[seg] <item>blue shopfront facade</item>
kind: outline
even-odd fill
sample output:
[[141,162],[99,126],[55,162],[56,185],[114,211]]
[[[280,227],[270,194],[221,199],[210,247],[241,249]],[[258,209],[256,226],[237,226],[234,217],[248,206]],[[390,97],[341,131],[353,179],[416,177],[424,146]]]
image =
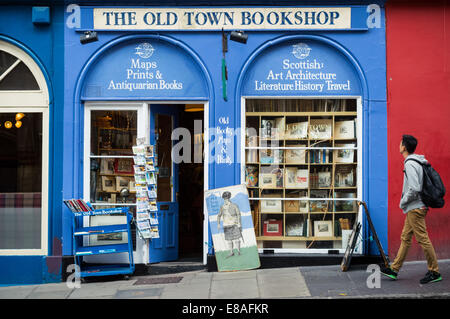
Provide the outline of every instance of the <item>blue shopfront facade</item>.
[[[35,150],[36,154],[43,154],[41,166],[36,167],[37,176],[42,174],[42,188],[33,192],[20,189],[2,189],[2,198],[11,200],[2,203],[2,234],[8,233],[15,240],[11,241],[3,235],[0,253],[0,284],[26,284],[57,281],[61,280],[62,232],[62,218],[61,193],[63,177],[61,164],[62,160],[62,131],[64,62],[63,57],[64,48],[63,41],[63,7],[23,5],[17,1],[15,5],[0,5],[0,50],[4,56],[16,57],[11,61],[21,61],[28,67],[11,68],[9,75],[13,76],[21,73],[25,76],[29,69],[40,86],[29,91],[22,85],[26,80],[15,82],[5,74],[2,78],[5,82],[12,83],[8,88],[2,88],[0,95],[2,115],[7,116],[12,113],[23,112],[26,118],[40,117],[44,126],[40,132],[43,138],[40,145],[43,151]],[[34,206],[20,201],[25,197],[30,196],[36,199]],[[27,233],[36,234],[37,241],[29,243]],[[35,228],[29,222],[26,213],[32,211]],[[30,124],[24,120],[23,127],[16,130],[28,129]],[[15,177],[4,182],[15,184]],[[8,212],[14,212],[15,216],[6,217]],[[2,142],[5,142],[5,132],[2,132]],[[7,60],[3,60],[4,66],[9,66]],[[3,156],[2,165],[6,163]],[[30,180],[33,173],[29,172]]]
[[[49,161],[58,161],[60,170],[50,176],[59,190],[49,198],[56,216],[49,219],[58,231],[48,238],[58,238],[62,243],[60,256],[69,264],[72,257],[72,220],[70,211],[61,205],[62,199],[83,198],[89,200],[92,179],[91,166],[97,155],[93,152],[94,120],[108,110],[137,113],[136,128],[138,137],[154,138],[155,112],[168,115],[175,105],[179,109],[189,105],[202,105],[202,125],[204,137],[203,180],[204,190],[245,183],[245,144],[244,130],[249,103],[254,100],[333,99],[353,99],[357,102],[358,126],[358,198],[369,203],[374,223],[383,246],[387,250],[387,154],[385,33],[383,3],[379,3],[378,11],[365,2],[342,5],[325,1],[319,5],[308,3],[276,7],[262,4],[243,7],[232,3],[208,7],[188,3],[184,6],[171,7],[138,5],[131,7],[105,4],[65,7],[62,20],[71,22],[64,25],[64,45],[60,55],[64,62],[64,84],[60,91],[64,112],[56,112],[58,120],[50,124],[50,130],[57,132],[57,156]],[[165,256],[157,253],[162,243],[137,239],[135,245],[135,263],[146,264],[164,260]],[[207,216],[203,217],[203,262],[214,253]],[[242,30],[249,36],[246,44],[229,41],[230,31]],[[97,31],[98,41],[82,44],[79,37],[87,31]],[[172,187],[167,203],[176,201],[178,182],[174,165]],[[363,254],[376,254],[376,245],[369,242],[361,246]],[[291,250],[278,246],[275,252],[307,252],[303,249]],[[163,240],[178,241],[175,227],[169,231],[173,237]],[[223,52],[223,34],[228,38],[227,52]],[[184,114],[178,113],[173,116],[173,126]],[[319,248],[315,252],[325,253],[329,250]],[[367,23],[378,18],[379,24]],[[267,249],[261,244],[260,253]],[[228,139],[227,132],[233,132]]]

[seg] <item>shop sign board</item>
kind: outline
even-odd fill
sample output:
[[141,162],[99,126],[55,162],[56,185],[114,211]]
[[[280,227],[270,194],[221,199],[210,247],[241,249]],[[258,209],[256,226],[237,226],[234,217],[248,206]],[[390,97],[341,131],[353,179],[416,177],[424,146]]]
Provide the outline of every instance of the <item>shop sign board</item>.
[[329,45],[321,42],[307,39],[303,40],[289,41],[269,48],[259,54],[252,63],[246,73],[243,88],[243,95],[250,96],[266,95],[271,96],[290,96],[307,95],[311,96],[326,95],[330,96],[343,95],[352,95],[356,96],[361,94],[360,80],[351,63],[342,53]]
[[202,73],[197,63],[192,58],[170,43],[146,38],[126,42],[109,49],[93,66],[84,84],[82,95],[83,99],[96,98],[125,98],[129,99],[135,97],[140,99],[147,98],[187,98],[206,99],[208,90]]
[[204,7],[200,8],[190,7],[140,7],[136,8],[126,7],[111,8],[107,7],[84,7],[82,17],[83,29],[108,30],[133,30],[186,31],[241,30],[254,30],[259,31],[268,30],[359,30],[366,29],[367,12],[365,6],[335,6],[331,7],[251,7]]

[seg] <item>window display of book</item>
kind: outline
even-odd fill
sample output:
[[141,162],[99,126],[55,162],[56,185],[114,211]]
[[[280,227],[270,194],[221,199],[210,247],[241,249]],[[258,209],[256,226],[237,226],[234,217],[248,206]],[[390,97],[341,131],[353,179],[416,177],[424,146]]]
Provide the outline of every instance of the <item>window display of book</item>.
[[[339,219],[344,217],[353,221],[358,217],[354,199],[359,192],[357,183],[358,161],[357,151],[358,139],[356,128],[358,115],[356,105],[356,99],[341,100],[337,99],[246,99],[246,128],[257,129],[258,135],[252,142],[246,135],[246,161],[243,172],[252,200],[258,211],[258,223],[262,226],[265,220],[275,219],[281,222],[282,233],[271,234],[270,238],[265,237],[262,227],[258,228],[257,239],[263,243],[281,241],[282,247],[296,248],[295,242],[301,242],[309,248],[311,242],[317,242],[313,247],[323,248],[330,243],[326,248],[340,247],[342,231]],[[266,201],[268,193],[272,199]],[[250,150],[256,151],[250,156]],[[327,221],[319,224],[315,221]],[[350,200],[333,200],[341,198]]]

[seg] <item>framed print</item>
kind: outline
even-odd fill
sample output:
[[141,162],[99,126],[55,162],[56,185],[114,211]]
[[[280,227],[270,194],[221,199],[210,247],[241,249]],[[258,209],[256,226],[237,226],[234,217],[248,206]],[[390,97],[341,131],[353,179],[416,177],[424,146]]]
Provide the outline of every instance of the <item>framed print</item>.
[[334,138],[337,139],[351,139],[355,138],[355,122],[354,120],[351,120],[347,121],[337,121],[335,122],[334,131]]
[[119,192],[124,188],[128,188],[129,189],[130,178],[126,177],[118,176],[116,176],[116,191]]
[[297,123],[290,123],[286,124],[286,133],[285,138],[290,139],[306,139],[308,136],[308,122],[299,122]]
[[296,188],[308,188],[309,180],[309,170],[307,169],[297,169],[296,180]]
[[[354,150],[352,149],[342,149],[338,150],[334,150],[334,162],[337,163],[353,163],[354,161]],[[350,147],[352,148],[356,145],[352,144],[335,144],[335,147]]]
[[134,171],[133,164],[133,159],[129,158],[120,158],[115,160],[115,169],[114,173],[119,174],[133,174],[133,169]]
[[136,182],[132,179],[130,179],[129,186],[129,190],[131,193],[135,193],[136,191]]
[[282,209],[281,200],[277,200],[263,199],[265,200],[261,200],[261,212],[264,213],[273,213],[282,212]]
[[287,150],[285,151],[286,155],[285,156],[285,160],[287,164],[304,164],[306,163],[305,158],[306,160],[306,150],[292,149],[294,150]]
[[332,221],[327,220],[325,221],[314,221],[314,236],[317,237],[331,237],[332,235]]
[[297,168],[295,167],[287,167],[286,166],[285,171],[286,188],[296,188],[297,186]]
[[275,131],[276,131],[274,127],[275,125],[274,120],[262,119],[261,122],[261,129],[260,134],[261,138],[271,138],[275,136]]
[[277,187],[276,180],[277,182],[276,174],[268,173],[262,173],[264,174],[260,174],[259,179],[260,186],[263,188],[275,188]]
[[331,139],[332,127],[332,119],[312,119],[310,120],[309,133],[309,137],[312,139]]
[[299,203],[299,212],[302,213],[308,213],[308,207],[309,209],[308,201],[302,200]]
[[115,172],[115,159],[109,158],[101,158],[100,169],[100,174],[102,174],[113,175]]
[[264,236],[282,236],[282,220],[270,219],[265,221],[264,222],[264,227],[263,232]]
[[106,192],[116,192],[115,177],[109,176],[102,176],[102,190]]
[[285,212],[299,212],[299,201],[297,200],[286,200],[285,203]]
[[256,166],[246,166],[245,169],[245,178],[247,187],[254,187],[258,186],[258,167]]

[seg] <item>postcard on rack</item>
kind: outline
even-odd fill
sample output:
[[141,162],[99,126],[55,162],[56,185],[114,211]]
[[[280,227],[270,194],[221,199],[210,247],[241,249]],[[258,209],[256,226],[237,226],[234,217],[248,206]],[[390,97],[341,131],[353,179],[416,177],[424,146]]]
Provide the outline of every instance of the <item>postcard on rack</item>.
[[135,175],[136,174],[145,174],[145,166],[141,165],[133,165]]
[[139,229],[140,230],[147,229],[151,228],[149,221],[150,220],[138,220],[137,219],[136,224]]
[[152,225],[153,227],[153,225],[157,225],[159,224],[158,219],[158,217],[156,213],[152,213],[149,218],[151,226]]
[[151,220],[150,214],[146,211],[141,211],[143,212],[137,212],[136,215],[136,219],[139,220]]
[[147,150],[147,146],[145,145],[136,145],[132,147],[133,153],[133,154],[138,155],[145,155]]
[[148,200],[141,200],[137,199],[136,204],[136,211],[139,212],[146,211],[150,209],[150,208]]
[[137,155],[133,156],[134,161],[135,165],[145,165],[146,163],[146,159],[144,155],[140,154],[141,155]]
[[133,176],[135,176],[135,181],[137,185],[145,185],[146,183],[146,178],[145,174],[138,174]]
[[156,177],[154,172],[146,172],[145,177],[147,184],[156,184]]

